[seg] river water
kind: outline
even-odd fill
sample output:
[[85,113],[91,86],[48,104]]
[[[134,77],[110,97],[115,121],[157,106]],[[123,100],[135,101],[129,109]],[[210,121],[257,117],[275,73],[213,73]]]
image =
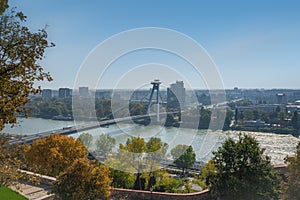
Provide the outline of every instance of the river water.
[[[85,131],[93,135],[94,141],[98,138],[99,135],[103,133],[108,134],[116,139],[116,149],[120,143],[124,144],[129,137],[136,136],[141,136],[146,140],[152,137],[159,137],[165,142],[169,144],[169,151],[178,144],[192,145],[196,153],[197,160],[200,161],[206,162],[212,157],[212,152],[217,150],[218,148],[227,137],[238,138],[238,132],[231,131],[221,132],[223,131],[209,133],[205,130],[195,130],[179,128],[169,128],[158,126],[142,126],[130,124],[115,124],[117,125],[112,125],[106,128],[99,128]],[[252,132],[243,132],[244,134],[248,134],[255,137],[263,148],[265,148],[265,154],[271,156],[272,164],[280,164],[284,163],[284,158],[287,156],[293,156],[297,145],[300,139],[292,136],[293,135],[283,135],[270,133]],[[73,121],[60,121],[36,118],[18,118],[18,124],[14,127],[6,126],[1,132],[23,135],[28,135],[62,128],[68,126],[76,125]],[[81,134],[80,132],[72,135],[72,137],[76,138]],[[85,122],[76,122],[77,125],[82,124]],[[95,148],[94,144],[91,149]]]

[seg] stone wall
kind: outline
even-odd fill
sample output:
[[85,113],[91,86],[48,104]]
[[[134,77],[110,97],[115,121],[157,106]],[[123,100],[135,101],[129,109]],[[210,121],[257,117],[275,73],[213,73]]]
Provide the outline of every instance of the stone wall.
[[123,189],[115,188],[112,192],[112,199],[115,200],[125,199],[128,200],[207,200],[211,199],[210,196],[209,190],[204,190],[200,192],[184,194],[172,193],[155,192],[145,191],[135,190]]

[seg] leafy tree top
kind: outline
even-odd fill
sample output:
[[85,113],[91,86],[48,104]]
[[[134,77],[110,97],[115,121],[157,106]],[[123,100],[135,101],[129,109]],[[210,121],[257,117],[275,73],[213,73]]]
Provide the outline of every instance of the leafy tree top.
[[54,185],[54,190],[57,195],[62,199],[67,200],[86,200],[97,199],[106,200],[110,199],[110,194],[111,186],[110,188],[111,180],[109,177],[109,168],[103,165],[95,165],[91,163],[85,158],[81,158],[75,160],[71,166],[63,173],[57,178],[57,182]]
[[289,165],[288,166],[288,171],[286,175],[287,179],[287,182],[283,182],[282,184],[283,188],[283,192],[282,199],[293,200],[295,200],[300,199],[300,191],[299,193],[300,187],[300,141],[297,146],[296,152],[295,156],[289,157],[286,160],[286,161]]
[[134,137],[132,138],[127,140],[126,142],[126,146],[125,146],[121,144],[120,145],[120,149],[127,150],[128,152],[135,153],[143,153],[145,152],[147,148],[146,143],[144,139],[140,137]]
[[187,168],[192,167],[194,163],[196,160],[196,155],[192,147],[193,146],[189,146],[180,144],[176,146],[171,150],[171,155],[173,156],[174,160],[174,165],[175,163],[178,167],[182,168],[184,174],[184,170]]
[[71,137],[55,134],[46,138],[35,140],[32,145],[27,148],[25,152],[25,155],[29,165],[39,173],[53,176],[57,176],[71,166],[74,161],[79,158],[85,158],[87,155],[87,151],[85,147],[79,139],[75,139]]
[[111,154],[113,147],[114,147],[116,143],[116,139],[106,134],[101,134],[96,141],[96,149],[97,155],[104,157],[107,157],[110,152]]
[[91,134],[87,133],[83,133],[81,134],[80,135],[78,139],[82,142],[82,144],[89,150],[91,148],[93,140],[93,136]]
[[3,134],[0,134],[0,187],[3,186],[7,186],[17,184],[18,179],[24,176],[19,171],[19,169],[23,166],[24,162],[24,158],[23,155],[24,149],[26,145],[19,145],[21,144],[13,145],[9,145],[8,139],[7,135]]
[[0,0],[0,14],[2,14],[8,7],[8,0]]
[[28,111],[23,106],[29,101],[28,97],[30,93],[36,94],[41,92],[41,88],[33,86],[35,82],[46,80],[51,81],[52,79],[49,73],[43,71],[43,67],[37,62],[44,58],[44,53],[46,48],[54,46],[54,44],[48,44],[47,37],[47,33],[45,29],[42,29],[35,33],[31,32],[28,27],[22,25],[22,23],[26,21],[26,16],[21,12],[17,12],[13,9],[9,11],[4,12],[8,1],[0,1],[0,13],[3,12],[0,16],[0,108],[0,130],[3,129],[5,124],[16,124],[16,113],[20,113]]
[[276,199],[278,195],[278,187],[279,181],[277,173],[271,164],[270,157],[264,155],[264,149],[261,149],[255,138],[246,135],[242,136],[240,135],[237,142],[230,138],[228,138],[218,150],[212,154],[214,154],[212,160],[217,171],[209,174],[206,181],[210,188],[213,195],[221,197],[225,199]]

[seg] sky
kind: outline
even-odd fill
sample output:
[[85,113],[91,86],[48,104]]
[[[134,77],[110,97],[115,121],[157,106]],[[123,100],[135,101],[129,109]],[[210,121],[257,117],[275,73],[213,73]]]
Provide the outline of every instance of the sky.
[[[185,1],[165,0],[153,0],[149,1],[135,0],[91,0],[87,1],[71,0],[9,0],[10,7],[16,7],[28,17],[26,24],[33,32],[47,25],[48,41],[55,43],[56,47],[46,50],[45,58],[41,63],[46,71],[50,72],[54,81],[38,83],[44,88],[77,87],[76,81],[93,51],[109,38],[124,31],[146,27],[156,27],[175,31],[188,37],[199,44],[215,65],[220,77],[214,77],[222,81],[224,88],[281,88],[300,89],[300,1],[294,0],[281,1],[271,0],[228,0],[224,1],[220,0],[189,0]],[[210,87],[206,74],[196,73],[192,65],[181,57],[170,52],[157,49],[141,49],[121,56],[110,64],[108,70],[96,80],[92,76],[100,71],[99,66],[103,60],[94,60],[95,69],[90,69],[85,77],[87,82],[79,82],[84,86],[102,88],[116,88],[117,86],[127,88],[139,88],[155,78],[160,79],[165,86],[177,80],[182,80],[193,88],[206,89]],[[185,48],[183,42],[174,40],[173,46]],[[120,44],[117,48],[125,44],[134,42],[130,40]],[[186,49],[191,54],[196,52]],[[152,35],[148,37],[153,40]]]

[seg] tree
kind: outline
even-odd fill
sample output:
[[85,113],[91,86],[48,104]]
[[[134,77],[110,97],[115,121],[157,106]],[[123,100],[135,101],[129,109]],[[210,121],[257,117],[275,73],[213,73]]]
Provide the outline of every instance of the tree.
[[147,148],[146,152],[148,153],[147,156],[146,161],[149,168],[149,178],[148,185],[147,189],[149,190],[155,185],[156,181],[156,180],[154,173],[152,172],[160,169],[160,161],[164,158],[168,148],[169,147],[167,143],[162,142],[160,138],[152,137],[151,137],[149,141],[146,144]]
[[145,188],[145,180],[143,179],[141,179],[142,165],[143,157],[144,153],[146,153],[147,147],[146,143],[144,139],[139,137],[134,137],[132,138],[127,140],[126,145],[125,147],[122,143],[119,147],[121,151],[121,155],[125,155],[124,158],[128,159],[126,163],[130,163],[133,168],[137,171],[137,177],[134,185],[134,189],[136,189],[141,190]]
[[86,158],[88,152],[79,139],[75,139],[71,137],[55,134],[46,138],[35,140],[32,145],[27,148],[25,152],[25,156],[28,163],[31,168],[35,169],[39,173],[52,176],[57,176],[71,166],[76,159],[82,158]]
[[298,113],[299,112],[295,111],[292,118],[292,125],[296,133],[299,129],[298,114]]
[[242,137],[240,134],[238,141],[236,142],[231,138],[227,139],[219,149],[217,152],[213,152],[213,156],[212,160],[217,170],[217,173],[210,173],[207,177],[207,184],[209,185],[212,195],[218,197],[222,197],[222,199],[277,199],[278,195],[278,189],[279,181],[277,172],[274,169],[270,162],[270,158],[263,155],[265,149],[261,149],[258,142],[252,137],[246,135]]
[[132,189],[134,185],[136,177],[134,175],[134,171],[133,171],[131,166],[128,166],[128,163],[122,154],[123,157],[117,159],[114,157],[108,157],[105,161],[104,163],[105,165],[110,167],[110,176],[113,181],[112,182],[112,186],[115,187],[130,189]]
[[110,136],[105,134],[101,134],[96,141],[96,149],[97,155],[98,155],[105,158],[107,157],[109,153],[111,153],[114,146],[115,146],[116,142],[115,138],[114,138]]
[[22,174],[18,171],[22,165],[23,164],[22,160],[23,154],[22,155],[24,146],[20,145],[15,145],[13,146],[9,145],[7,137],[4,135],[0,135],[0,187],[3,186],[8,186],[12,184],[16,183],[17,180],[22,177]]
[[169,177],[169,175],[168,173],[164,173],[156,185],[155,184],[154,191],[163,192],[173,193],[178,192],[180,186],[182,186],[182,180]]
[[165,157],[168,147],[169,147],[167,143],[162,142],[160,138],[152,137],[146,144],[147,150],[146,148],[147,158],[146,157],[148,164],[150,173],[155,170],[160,169],[155,167],[156,164],[160,165],[160,161]]
[[55,97],[50,99],[46,99],[39,97],[33,99],[25,106],[29,108],[31,112],[31,116],[36,117],[50,119],[58,115],[68,116],[72,117],[72,98],[63,98],[65,99],[57,98]]
[[[139,189],[139,190],[147,188],[148,190],[155,185],[156,181],[156,177],[158,174],[156,170],[160,169],[160,160],[163,159],[167,151],[168,146],[166,143],[162,142],[160,138],[151,137],[147,143],[143,138],[139,137],[134,137],[127,140],[125,145],[120,144],[118,154],[114,157],[112,156],[105,160],[105,164],[109,165],[112,168],[127,172],[114,171],[113,173],[114,179],[113,183],[118,185],[127,186],[131,184],[131,177],[126,173],[128,172],[133,174],[134,172],[136,174],[136,178],[133,187],[135,189]],[[120,173],[125,175],[127,180],[120,180]]]
[[[207,109],[204,109],[203,106],[200,110],[200,117],[199,124],[198,128],[201,129],[208,129],[209,127],[210,122],[211,118],[211,111]],[[197,113],[195,116],[196,118],[192,120],[194,121],[192,122],[197,122],[198,120],[196,119],[199,117]]]
[[87,133],[82,133],[79,137],[79,139],[86,148],[88,149],[92,146],[93,136],[91,134]]
[[154,153],[156,154],[152,156],[157,156],[155,157],[160,158],[162,157],[166,154],[168,147],[169,147],[167,143],[162,142],[160,138],[155,137],[151,137],[149,141],[146,143],[147,149],[147,153]]
[[203,189],[207,189],[210,185],[209,184],[209,180],[208,182],[207,177],[211,175],[211,174],[215,174],[217,171],[217,170],[213,161],[214,160],[209,160],[205,165],[200,168],[200,173],[199,177],[201,185],[200,185]]
[[62,174],[58,176],[57,182],[54,185],[54,191],[61,199],[68,200],[88,200],[93,199],[108,200],[110,195],[110,189],[111,180],[109,177],[109,168],[103,165],[97,165],[92,164],[85,158],[76,159],[72,165]]
[[8,7],[8,0],[0,0],[0,16]]
[[289,163],[288,167],[288,171],[286,175],[287,179],[287,182],[284,182],[282,183],[283,191],[282,199],[292,200],[296,200],[300,199],[300,192],[299,194],[300,186],[300,141],[297,146],[296,153],[297,154],[293,157],[289,157],[286,159],[287,163]]
[[19,113],[28,112],[28,109],[23,106],[29,101],[28,95],[32,93],[34,94],[42,92],[40,86],[36,87],[33,85],[38,81],[46,80],[51,81],[52,79],[49,73],[44,72],[42,66],[37,63],[44,58],[44,52],[46,48],[54,46],[53,44],[48,44],[47,40],[47,33],[44,28],[35,33],[31,33],[27,26],[23,26],[20,24],[26,21],[26,16],[21,12],[17,12],[13,9],[9,12],[2,13],[7,7],[7,1],[2,0],[0,4],[1,5],[0,12],[1,13],[0,20],[0,109],[0,131],[4,128],[5,124],[16,124],[16,114]]
[[135,181],[135,176],[131,173],[118,170],[111,168],[110,169],[110,176],[112,180],[112,186],[118,188],[132,189],[134,185]]
[[224,123],[223,128],[224,131],[229,130],[232,120],[234,114],[233,113],[231,110],[227,109],[226,111],[226,115]]
[[182,145],[180,144],[176,146],[171,150],[171,155],[173,156],[174,160],[174,164],[175,164],[180,168],[182,169],[182,172],[184,175],[186,167],[187,168],[192,167],[196,159],[196,155],[192,147],[193,146]]

